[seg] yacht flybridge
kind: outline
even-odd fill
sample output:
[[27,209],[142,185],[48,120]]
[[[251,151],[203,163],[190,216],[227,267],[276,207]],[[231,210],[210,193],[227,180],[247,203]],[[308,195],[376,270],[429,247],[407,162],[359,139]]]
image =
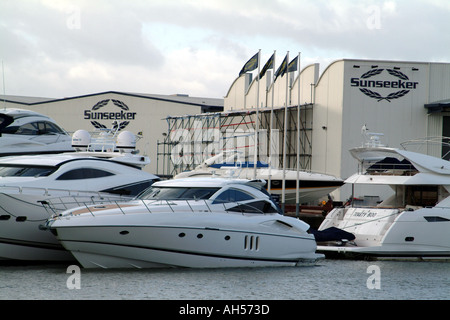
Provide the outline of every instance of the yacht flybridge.
[[238,152],[233,150],[228,152],[219,154],[207,160],[193,170],[180,173],[175,178],[179,178],[209,176],[215,175],[220,176],[227,176],[233,174],[236,178],[251,179],[262,179],[267,181],[266,189],[270,190],[270,193],[276,195],[282,195],[283,190],[282,186],[283,174],[285,174],[285,202],[288,204],[296,204],[296,198],[297,189],[296,182],[299,178],[299,203],[312,203],[316,204],[319,200],[325,197],[330,193],[343,185],[344,181],[336,177],[324,174],[301,171],[272,168],[267,164],[258,161],[255,169],[253,163],[240,161]]
[[21,260],[54,261],[74,260],[73,256],[62,247],[51,233],[39,229],[53,213],[86,203],[102,203],[130,199],[148,187],[159,178],[140,169],[150,162],[150,158],[134,153],[135,141],[134,135],[126,131],[121,132],[108,130],[104,130],[96,137],[81,129],[73,135],[73,145],[77,152],[54,154],[4,157],[0,159],[0,260]]
[[[450,161],[417,152],[409,151],[405,149],[384,147],[379,142],[379,135],[373,135],[369,145],[349,150],[359,162],[360,171],[347,179],[345,183],[353,185],[354,191],[360,186],[391,186],[393,195],[374,206],[350,205],[344,208],[335,208],[327,216],[319,228],[320,231],[334,226],[354,235],[354,240],[348,239],[319,243],[318,250],[329,255],[334,255],[352,257],[381,257],[402,258],[411,257],[424,259],[429,258],[450,258]],[[427,140],[421,145],[440,154],[442,148],[440,144],[437,148],[433,141]],[[411,142],[402,146],[412,146]]]
[[28,110],[11,108],[0,109],[0,157],[15,155],[36,154],[57,153],[74,151],[71,145],[71,136],[64,130],[52,119],[46,116],[36,112]]
[[209,268],[224,267],[298,266],[306,263],[310,265],[323,256],[315,253],[316,245],[314,235],[307,233],[309,225],[295,218],[282,216],[277,205],[273,201],[263,187],[266,182],[241,179],[228,179],[217,177],[205,177],[169,180],[157,182],[133,201],[108,205],[96,205],[71,209],[55,216],[47,222],[47,226],[57,237],[63,246],[74,255],[80,264],[86,268],[131,268],[176,267]]

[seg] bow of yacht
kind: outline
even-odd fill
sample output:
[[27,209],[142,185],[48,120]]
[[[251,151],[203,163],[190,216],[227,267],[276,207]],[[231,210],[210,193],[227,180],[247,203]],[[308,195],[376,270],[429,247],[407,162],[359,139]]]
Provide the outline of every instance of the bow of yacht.
[[277,205],[272,200],[263,187],[265,182],[242,179],[228,179],[216,177],[176,179],[156,183],[133,201],[113,205],[82,207],[67,211],[50,219],[47,225],[55,234],[64,247],[72,253],[84,268],[135,268],[158,267],[185,267],[202,268],[225,267],[290,266],[314,262],[323,256],[315,253],[316,247],[314,236],[308,233],[309,225],[295,218],[282,216]]

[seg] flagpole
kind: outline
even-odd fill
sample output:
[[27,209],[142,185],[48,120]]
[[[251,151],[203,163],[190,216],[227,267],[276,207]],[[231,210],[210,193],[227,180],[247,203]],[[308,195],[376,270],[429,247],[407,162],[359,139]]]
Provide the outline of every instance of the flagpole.
[[271,191],[271,177],[272,157],[272,153],[273,133],[273,123],[274,93],[275,73],[275,68],[276,50],[274,50],[274,55],[273,53],[274,59],[273,58],[272,79],[272,97],[271,106],[270,123],[270,127],[269,148],[269,168],[268,187],[268,191],[270,195]]
[[3,92],[4,98],[3,96],[4,106],[4,110],[6,110],[6,96],[5,83],[5,79],[4,70],[3,59],[2,61],[2,70],[3,86]]
[[259,49],[258,56],[258,70],[257,79],[258,83],[257,92],[256,115],[256,120],[254,136],[254,171],[253,175],[255,180],[256,180],[257,172],[257,168],[258,148],[258,140],[259,120],[259,102],[260,82],[260,65],[259,60],[260,62],[261,49]]
[[298,54],[298,102],[297,123],[297,168],[296,189],[296,217],[299,217],[300,211],[300,177],[299,173],[300,169],[300,51]]
[[285,184],[286,166],[286,162],[287,132],[287,124],[288,116],[287,118],[288,104],[288,74],[287,70],[289,62],[289,51],[287,51],[286,60],[286,93],[285,108],[284,129],[284,135],[283,156],[283,165],[282,186],[282,205],[283,215],[285,211]]

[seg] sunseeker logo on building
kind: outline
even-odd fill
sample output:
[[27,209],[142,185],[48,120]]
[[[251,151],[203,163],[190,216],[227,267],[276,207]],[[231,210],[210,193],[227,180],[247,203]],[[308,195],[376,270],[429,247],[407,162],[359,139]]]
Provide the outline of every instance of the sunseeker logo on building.
[[[120,130],[126,127],[130,122],[129,120],[135,120],[136,116],[136,112],[130,112],[128,106],[123,102],[118,100],[112,99],[106,99],[98,102],[89,110],[84,110],[84,119],[89,120],[94,127],[99,129],[106,128],[110,127],[113,122],[117,121],[120,125],[119,131]],[[105,107],[111,105],[110,100],[114,106],[120,109],[120,111],[109,111],[99,110]],[[98,120],[109,120],[108,126],[98,121]]]
[[[418,87],[418,82],[408,81],[409,80],[408,76],[398,70],[390,69],[383,69],[375,68],[361,75],[361,78],[351,78],[351,87],[358,87],[361,92],[367,96],[376,100],[379,101],[385,100],[389,102],[394,99],[399,99]],[[377,80],[369,79],[381,74],[385,70],[390,75],[397,79],[391,80]],[[383,96],[377,89],[400,89]]]

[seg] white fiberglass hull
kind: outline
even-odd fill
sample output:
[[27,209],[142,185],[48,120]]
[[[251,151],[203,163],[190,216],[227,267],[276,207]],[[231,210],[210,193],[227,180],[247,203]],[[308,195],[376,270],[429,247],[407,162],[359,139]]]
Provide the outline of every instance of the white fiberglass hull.
[[327,217],[319,228],[321,230],[333,226],[343,229],[354,234],[356,238],[345,245],[337,244],[318,245],[318,251],[329,255],[356,258],[375,257],[406,258],[410,257],[423,258],[450,258],[450,208],[433,207],[401,212],[395,209],[359,208],[334,209]]
[[419,246],[391,245],[384,244],[380,246],[364,247],[355,247],[350,245],[344,246],[325,246],[319,245],[317,248],[318,252],[323,253],[328,256],[353,258],[358,259],[358,258],[365,259],[379,259],[383,258],[392,259],[412,259],[414,258],[422,260],[430,259],[441,259],[450,260],[450,251],[447,249],[434,246]]
[[[81,265],[86,268],[127,268],[172,267],[207,268],[240,267],[293,266],[307,262],[311,263],[323,256],[315,254],[316,244],[313,236],[305,232],[301,234],[295,231],[283,232],[282,229],[290,229],[286,225],[275,220],[258,220],[263,223],[260,231],[253,228],[245,229],[246,224],[255,219],[251,217],[242,217],[243,227],[238,229],[228,224],[218,224],[208,223],[208,214],[200,214],[188,213],[186,218],[181,216],[165,220],[166,214],[160,214],[163,220],[159,220],[158,214],[147,214],[160,222],[138,226],[130,224],[119,226],[105,223],[101,225],[57,226],[58,221],[50,227],[57,230],[57,237],[66,249],[72,252]],[[183,227],[183,222],[197,220],[211,227],[198,227],[191,223]],[[103,220],[98,216],[90,220]],[[169,222],[175,218],[178,222]]]
[[[47,211],[40,201],[58,196],[65,196],[66,192],[59,193],[54,190],[46,197],[39,193],[35,195],[28,193],[23,194],[5,193],[0,193],[0,259],[5,260],[40,261],[76,261],[71,253],[65,250],[52,233],[48,230],[41,230],[41,226],[51,217],[51,211]],[[72,203],[72,207],[77,206],[84,201],[88,203],[93,200],[94,192],[90,196],[78,197],[78,203]]]
[[[299,196],[299,203],[314,203],[326,197],[338,188],[344,184],[342,180],[329,175],[300,171],[299,176],[300,180],[298,192]],[[269,169],[265,168],[256,170],[256,178],[265,180],[270,183],[270,194],[280,195],[280,202],[283,192],[283,170],[277,169]],[[293,170],[287,170],[284,183],[285,204],[295,204],[297,200],[297,172]],[[214,175],[221,176],[229,176],[231,168],[219,169],[209,168],[199,169],[179,174],[175,178],[210,176]],[[240,178],[249,179],[254,179],[254,170],[251,168],[245,168],[241,169],[234,169],[233,174]]]

